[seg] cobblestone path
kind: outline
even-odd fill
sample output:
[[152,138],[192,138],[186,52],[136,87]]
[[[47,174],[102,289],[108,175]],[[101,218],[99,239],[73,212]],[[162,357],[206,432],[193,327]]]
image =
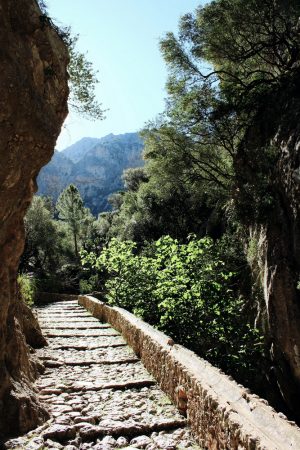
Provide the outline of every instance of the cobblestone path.
[[125,448],[130,449],[136,448],[152,450],[157,449],[199,449],[195,443],[186,424],[186,420],[161,390],[130,348],[126,344],[121,335],[107,324],[103,324],[75,302],[67,301],[52,304],[39,308],[38,313],[40,323],[49,345],[37,351],[39,357],[43,360],[46,370],[36,383],[41,399],[45,404],[51,415],[51,419],[42,426],[24,436],[7,442],[6,448],[35,450],[64,448],[68,450],[83,449],[93,449],[104,450]]

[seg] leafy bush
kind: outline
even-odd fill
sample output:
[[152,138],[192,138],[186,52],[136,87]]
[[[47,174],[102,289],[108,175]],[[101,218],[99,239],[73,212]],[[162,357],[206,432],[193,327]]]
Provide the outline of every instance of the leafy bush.
[[88,264],[102,271],[106,269],[108,276],[106,283],[106,299],[110,304],[124,307],[173,337],[176,342],[184,345],[236,377],[245,380],[246,375],[250,381],[262,352],[261,338],[257,330],[246,321],[243,312],[243,301],[234,294],[233,285],[234,273],[227,270],[218,252],[218,246],[209,238],[198,240],[192,236],[186,245],[166,235],[146,248],[138,255],[136,243],[130,241],[120,242],[114,238],[98,257],[87,253],[83,255],[83,264]]
[[95,291],[99,292],[101,290],[101,286],[99,286],[99,278],[97,275],[93,275],[88,278],[89,279],[83,279],[85,278],[80,279],[79,284],[80,293],[82,294],[91,293]]
[[79,293],[80,280],[82,275],[82,266],[75,264],[65,264],[62,266],[57,268],[57,270],[51,274],[47,274],[43,277],[39,278],[38,285],[39,291],[44,292],[61,293],[70,294]]
[[34,278],[27,274],[19,274],[17,280],[18,289],[20,297],[28,306],[32,307],[34,304],[35,297],[36,291],[36,284]]

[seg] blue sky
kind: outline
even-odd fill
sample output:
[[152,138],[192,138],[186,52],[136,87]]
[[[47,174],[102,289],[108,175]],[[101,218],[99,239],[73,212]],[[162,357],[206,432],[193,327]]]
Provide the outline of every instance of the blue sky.
[[206,1],[196,0],[47,0],[49,14],[59,23],[72,26],[73,32],[80,35],[78,46],[79,50],[87,53],[87,57],[93,64],[98,73],[97,97],[107,111],[105,120],[95,122],[87,121],[71,112],[68,117],[57,143],[57,148],[62,149],[72,144],[83,137],[101,137],[110,133],[118,134],[140,130],[145,122],[152,119],[164,109],[164,99],[166,95],[164,88],[167,77],[166,69],[158,48],[160,39],[168,31],[176,32],[180,16],[193,10]]

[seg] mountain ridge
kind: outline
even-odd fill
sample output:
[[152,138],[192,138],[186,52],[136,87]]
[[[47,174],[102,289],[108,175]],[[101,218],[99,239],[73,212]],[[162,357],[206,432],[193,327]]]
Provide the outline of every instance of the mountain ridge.
[[61,151],[56,151],[48,165],[43,168],[38,177],[38,195],[46,195],[52,197],[55,202],[61,191],[71,183],[77,186],[84,200],[85,206],[89,207],[94,215],[111,209],[108,200],[109,196],[116,191],[124,189],[122,179],[122,174],[124,170],[130,167],[141,167],[144,163],[142,159],[143,142],[138,133],[126,133],[118,135],[112,133],[100,138],[93,138],[85,137],[65,149]]

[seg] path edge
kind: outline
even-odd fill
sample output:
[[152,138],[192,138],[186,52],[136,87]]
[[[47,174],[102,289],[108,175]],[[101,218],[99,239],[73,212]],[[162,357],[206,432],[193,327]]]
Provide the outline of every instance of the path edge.
[[300,430],[294,423],[287,420],[281,413],[277,413],[268,403],[237,383],[231,378],[205,360],[199,357],[193,352],[173,342],[169,337],[122,308],[109,306],[103,302],[89,295],[80,295],[77,302],[89,311],[95,317],[104,322],[109,322],[124,338],[141,360],[145,367],[155,378],[163,391],[169,396],[182,412],[186,413],[189,424],[195,437],[203,448],[212,450],[216,449],[249,450],[300,450]]

